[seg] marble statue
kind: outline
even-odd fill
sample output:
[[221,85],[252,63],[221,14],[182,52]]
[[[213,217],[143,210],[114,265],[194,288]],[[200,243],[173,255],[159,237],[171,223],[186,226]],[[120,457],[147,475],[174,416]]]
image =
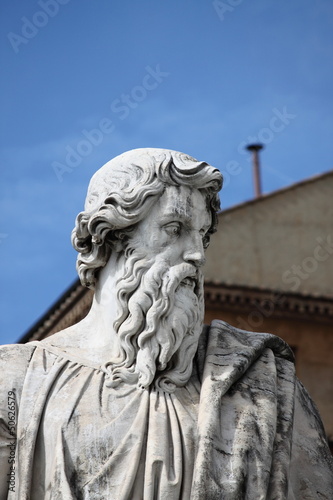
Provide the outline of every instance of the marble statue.
[[42,341],[2,347],[1,351],[0,466],[1,473],[0,498],[23,500],[100,500],[258,500],[333,499],[332,461],[319,415],[307,393],[296,379],[292,352],[282,340],[270,334],[245,332],[216,319],[210,326],[203,326],[204,311],[202,267],[210,237],[216,228],[222,177],[218,170],[181,153],[160,149],[138,149],[120,155],[99,169],[90,182],[84,211],[78,214],[71,241],[78,252],[77,268],[82,284],[95,290],[92,307],[86,319]]

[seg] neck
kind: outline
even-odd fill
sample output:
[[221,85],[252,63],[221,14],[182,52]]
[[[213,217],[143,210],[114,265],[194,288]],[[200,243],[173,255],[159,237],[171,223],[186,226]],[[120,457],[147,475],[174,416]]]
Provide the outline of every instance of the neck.
[[81,328],[83,327],[85,345],[89,348],[103,348],[105,356],[109,359],[114,359],[118,357],[118,348],[119,346],[118,339],[113,326],[118,314],[116,293],[117,289],[117,281],[122,276],[124,267],[123,266],[124,262],[122,254],[114,253],[110,258],[107,264],[100,272],[91,308],[87,316],[81,323]]

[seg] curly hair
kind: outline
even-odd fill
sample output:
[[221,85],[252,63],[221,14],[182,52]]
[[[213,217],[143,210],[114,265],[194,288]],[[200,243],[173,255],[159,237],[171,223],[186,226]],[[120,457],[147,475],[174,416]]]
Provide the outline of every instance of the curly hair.
[[163,149],[144,148],[132,150],[114,158],[95,173],[90,182],[85,204],[85,210],[77,215],[75,227],[72,232],[72,244],[79,253],[77,260],[77,270],[82,284],[94,290],[99,270],[105,266],[113,250],[119,247],[119,243],[123,247],[135,225],[147,215],[156,201],[163,193],[166,186],[187,185],[204,193],[207,203],[207,209],[212,213],[212,224],[207,236],[216,231],[217,221],[217,215],[220,205],[218,193],[222,186],[222,175],[217,169],[204,162],[200,162],[189,156],[179,152]]

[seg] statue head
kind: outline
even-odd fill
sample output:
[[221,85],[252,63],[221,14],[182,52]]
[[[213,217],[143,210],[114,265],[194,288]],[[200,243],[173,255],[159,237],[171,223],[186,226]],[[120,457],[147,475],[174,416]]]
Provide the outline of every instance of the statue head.
[[[218,193],[222,183],[222,176],[218,170],[182,153],[161,149],[136,149],[123,154],[113,159],[96,172],[89,185],[84,211],[79,214],[72,235],[72,242],[78,253],[77,268],[83,285],[94,288],[102,268],[107,264],[112,255],[120,256],[124,262],[124,270],[116,285],[119,314],[113,326],[118,336],[121,348],[119,359],[113,360],[111,379],[115,385],[122,380],[130,382],[137,381],[142,388],[149,386],[153,380],[167,391],[186,382],[191,372],[191,365],[202,326],[204,310],[203,295],[203,279],[200,268],[204,261],[202,253],[209,243],[210,236],[216,229],[219,200]],[[188,239],[189,245],[196,246],[193,238],[200,238],[198,253],[190,249],[183,259],[184,249],[180,248],[187,234],[192,234],[192,240]],[[180,235],[182,225],[185,231]]]
[[72,233],[72,244],[79,253],[77,260],[77,269],[82,285],[94,289],[99,270],[104,267],[114,249],[119,247],[119,243],[125,244],[128,236],[138,222],[145,218],[155,203],[157,198],[161,196],[168,185],[173,186],[185,185],[203,192],[207,200],[207,207],[210,211],[212,216],[212,225],[206,238],[205,245],[209,245],[209,236],[216,231],[217,219],[216,214],[219,208],[219,201],[218,192],[222,186],[222,177],[219,171],[204,162],[200,162],[189,156],[179,152],[163,149],[144,148],[129,151],[118,156],[107,163],[94,174],[89,185],[85,205],[85,210],[77,216],[76,225]]

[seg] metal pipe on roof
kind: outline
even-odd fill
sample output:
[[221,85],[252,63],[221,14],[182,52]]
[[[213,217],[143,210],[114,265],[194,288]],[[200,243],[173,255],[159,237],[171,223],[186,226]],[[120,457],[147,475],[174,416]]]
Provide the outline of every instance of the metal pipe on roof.
[[258,143],[254,144],[251,144],[247,146],[246,145],[246,149],[252,153],[253,169],[254,182],[255,190],[255,197],[258,198],[262,195],[261,183],[260,166],[259,155],[259,151],[263,149],[265,145]]

